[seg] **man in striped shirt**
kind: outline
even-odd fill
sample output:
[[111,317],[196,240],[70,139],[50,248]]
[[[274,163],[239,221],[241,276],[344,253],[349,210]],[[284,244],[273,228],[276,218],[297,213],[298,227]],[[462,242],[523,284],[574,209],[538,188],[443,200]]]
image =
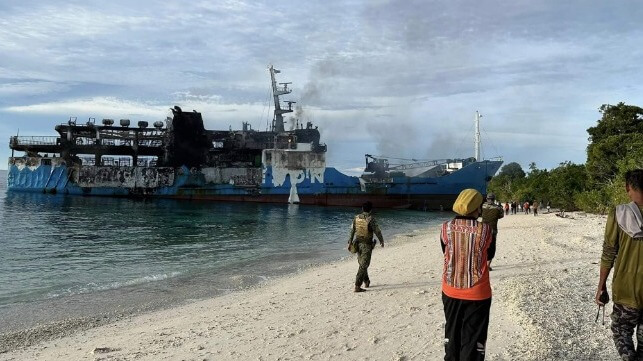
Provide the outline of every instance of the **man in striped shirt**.
[[446,321],[445,328],[445,360],[484,360],[491,301],[491,290],[489,278],[488,254],[492,241],[491,227],[477,220],[482,210],[483,196],[475,189],[465,189],[460,193],[453,206],[453,211],[458,214],[455,218],[442,224],[440,239],[444,257],[444,265],[442,281],[442,297]]

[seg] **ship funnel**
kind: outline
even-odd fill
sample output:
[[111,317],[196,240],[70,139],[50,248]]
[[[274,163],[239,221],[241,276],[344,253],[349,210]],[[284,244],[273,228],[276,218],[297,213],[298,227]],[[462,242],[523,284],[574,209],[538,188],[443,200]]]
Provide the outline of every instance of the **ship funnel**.
[[156,129],[160,129],[159,130],[163,128],[164,123],[161,121],[157,121],[153,123],[153,125]]
[[129,127],[130,124],[130,120],[128,119],[120,119],[120,125],[123,127]]
[[112,119],[102,119],[102,124],[106,126],[110,126],[114,124],[114,120]]
[[144,129],[148,127],[148,122],[146,121],[139,121],[138,123],[138,127],[142,129]]

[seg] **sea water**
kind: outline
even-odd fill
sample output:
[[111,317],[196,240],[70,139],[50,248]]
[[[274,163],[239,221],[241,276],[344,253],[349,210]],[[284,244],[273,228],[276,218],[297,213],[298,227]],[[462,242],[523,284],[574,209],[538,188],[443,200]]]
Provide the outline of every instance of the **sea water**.
[[[262,281],[295,272],[309,266],[339,259],[348,255],[345,249],[352,217],[360,210],[352,208],[304,206],[299,205],[204,202],[169,200],[141,200],[6,192],[7,171],[0,171],[0,335],[57,323],[92,322],[149,310],[218,295],[256,285]],[[386,240],[397,234],[405,234],[435,226],[452,215],[447,212],[428,213],[405,210],[375,209],[376,214]],[[354,274],[341,281],[350,288]]]

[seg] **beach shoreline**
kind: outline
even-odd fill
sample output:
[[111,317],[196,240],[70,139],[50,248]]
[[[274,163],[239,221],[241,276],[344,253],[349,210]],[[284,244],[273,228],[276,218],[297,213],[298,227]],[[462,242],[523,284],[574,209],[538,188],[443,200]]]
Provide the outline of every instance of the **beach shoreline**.
[[[269,276],[254,276],[249,278],[242,274],[230,277],[236,279],[242,286],[225,287],[221,284],[210,284],[213,290],[200,292],[196,295],[181,297],[175,295],[171,301],[166,300],[155,302],[136,303],[132,300],[123,300],[118,296],[118,292],[140,292],[133,290],[135,286],[127,287],[132,290],[120,289],[111,289],[101,292],[102,298],[114,298],[115,300],[105,301],[113,304],[117,301],[120,305],[117,309],[112,306],[95,313],[84,309],[79,313],[72,314],[66,317],[43,318],[42,314],[48,309],[59,307],[68,307],[77,302],[87,303],[87,300],[77,299],[84,294],[73,295],[65,298],[56,298],[49,300],[40,300],[34,304],[24,308],[17,308],[18,312],[26,312],[33,321],[7,328],[7,324],[2,326],[6,329],[0,333],[0,354],[27,348],[33,345],[66,337],[72,336],[76,333],[116,322],[148,313],[157,312],[183,306],[196,302],[219,297],[231,293],[249,291],[263,286],[301,273],[313,268],[326,266],[333,263],[345,261],[352,256],[347,252],[341,256],[322,257],[321,259],[310,258],[305,261],[298,261],[282,270],[279,266],[279,270]],[[398,229],[392,234],[387,235],[394,243],[396,238],[404,235],[409,236],[427,231],[427,229],[413,229],[409,230]],[[24,315],[17,314],[8,320],[22,319]],[[45,310],[37,310],[38,316],[34,316],[34,307],[39,306]],[[344,244],[342,240],[340,246]],[[171,282],[176,283],[176,279]]]
[[[268,281],[249,289],[135,316],[127,316],[117,321],[0,354],[0,360],[103,359],[171,360],[180,359],[308,360],[337,359],[437,360],[443,357],[443,316],[440,292],[442,257],[439,244],[437,226],[398,236],[384,248],[376,248],[369,273],[373,284],[368,292],[357,294],[352,292],[357,263],[353,257],[305,269],[295,274]],[[604,217],[577,213],[568,218],[557,217],[553,214],[507,216],[499,222],[498,249],[491,278],[493,297],[487,352],[489,360],[583,359],[588,360],[612,359],[616,356],[608,324],[594,323],[595,309],[593,297],[597,281]]]
[[[171,200],[137,200],[0,192],[4,236],[0,239],[4,252],[0,252],[0,352],[69,334],[75,329],[86,329],[138,314],[182,305],[192,301],[212,298],[259,283],[268,278],[273,279],[297,272],[311,264],[319,265],[348,256],[344,248],[350,222],[356,211],[352,208],[293,205],[234,203],[199,203]],[[385,218],[383,225],[387,239],[396,234],[405,234],[425,226],[438,223],[443,215],[437,213],[379,209],[376,214]],[[129,220],[119,216],[121,212],[138,215]],[[0,189],[6,189],[6,179],[0,179]]]

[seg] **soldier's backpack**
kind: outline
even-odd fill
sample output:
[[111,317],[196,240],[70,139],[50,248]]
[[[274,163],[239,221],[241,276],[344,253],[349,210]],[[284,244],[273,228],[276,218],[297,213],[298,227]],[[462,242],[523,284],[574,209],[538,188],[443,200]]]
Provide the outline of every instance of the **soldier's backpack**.
[[360,214],[355,218],[355,222],[356,238],[360,240],[369,240],[369,235],[372,235],[373,230],[371,224],[372,217],[370,215],[366,216]]

